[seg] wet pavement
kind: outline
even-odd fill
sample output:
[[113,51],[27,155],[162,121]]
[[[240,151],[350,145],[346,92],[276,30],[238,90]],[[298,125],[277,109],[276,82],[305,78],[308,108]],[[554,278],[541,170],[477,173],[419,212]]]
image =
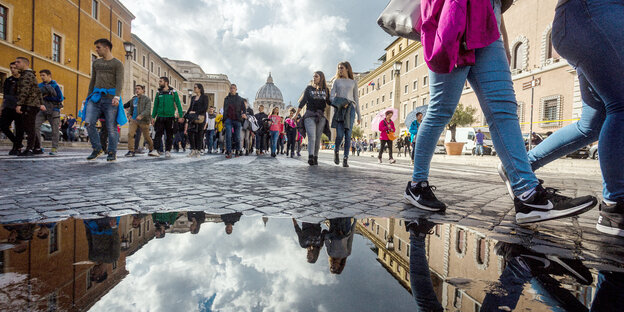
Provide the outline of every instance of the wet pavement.
[[[424,214],[399,200],[410,174],[409,164],[376,164],[367,159],[352,158],[350,169],[334,166],[327,154],[320,157],[321,166],[310,168],[302,159],[247,157],[226,160],[221,156],[204,156],[196,160],[176,153],[173,159],[123,158],[113,164],[101,160],[88,164],[85,151],[70,151],[59,156],[28,159],[0,156],[2,194],[0,198],[0,234],[2,273],[0,280],[0,310],[148,311],[416,311],[418,306],[463,311],[581,311],[593,307],[597,311],[612,311],[603,304],[621,302],[623,294],[603,285],[623,285],[624,240],[604,236],[595,230],[597,209],[576,217],[521,227],[514,223],[513,205],[495,171],[495,157],[491,168],[445,164],[433,165],[431,183],[438,187],[437,196],[450,205],[446,215]],[[580,173],[571,178],[557,174],[543,175],[547,185],[561,188],[564,195],[589,194],[599,195],[601,187],[598,176]],[[303,229],[299,238],[293,220]],[[234,225],[229,236],[226,223]],[[405,228],[411,222],[412,236]],[[610,299],[595,299],[606,293]],[[308,251],[301,246],[318,246]]]

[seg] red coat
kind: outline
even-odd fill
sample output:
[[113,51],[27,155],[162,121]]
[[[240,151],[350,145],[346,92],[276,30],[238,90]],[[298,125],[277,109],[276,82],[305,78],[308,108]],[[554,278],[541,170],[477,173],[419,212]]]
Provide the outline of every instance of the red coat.
[[380,140],[389,140],[387,133],[388,132],[395,132],[395,127],[393,121],[391,120],[387,123],[385,118],[380,122],[379,129],[381,133],[380,136]]

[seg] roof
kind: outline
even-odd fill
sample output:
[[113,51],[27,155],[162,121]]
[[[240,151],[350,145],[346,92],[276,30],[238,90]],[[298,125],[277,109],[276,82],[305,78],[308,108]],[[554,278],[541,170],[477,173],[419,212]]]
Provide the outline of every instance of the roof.
[[256,100],[260,99],[264,99],[275,100],[283,102],[283,98],[282,94],[280,90],[273,82],[273,79],[270,72],[266,83],[266,84],[261,87],[258,91],[256,95]]
[[170,68],[170,70],[174,72],[181,77],[182,77],[183,81],[188,81],[185,77],[185,76],[180,73],[172,66],[162,57],[157,53],[146,43],[142,40],[136,34],[132,33],[131,35],[132,39],[136,40],[144,46],[153,54]]

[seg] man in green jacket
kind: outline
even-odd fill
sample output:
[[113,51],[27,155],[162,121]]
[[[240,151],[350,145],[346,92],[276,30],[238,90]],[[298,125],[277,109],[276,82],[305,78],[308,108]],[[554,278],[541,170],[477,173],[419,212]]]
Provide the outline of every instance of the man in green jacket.
[[149,129],[151,118],[151,102],[149,98],[144,95],[145,91],[145,87],[141,85],[137,85],[135,88],[135,95],[131,100],[124,104],[124,108],[129,109],[129,116],[131,116],[129,124],[128,141],[128,153],[124,156],[129,157],[135,157],[135,138],[137,129],[140,129],[144,139],[149,145],[149,156],[153,156],[158,157],[159,155],[154,149],[154,145],[150,135]]
[[155,131],[156,149],[162,152],[162,137],[164,133],[166,134],[165,147],[165,157],[170,158],[174,132],[174,125],[176,117],[176,107],[178,112],[178,118],[180,122],[184,121],[182,108],[178,94],[175,90],[169,86],[169,79],[166,77],[161,77],[159,81],[159,90],[154,100],[154,105],[152,115]]

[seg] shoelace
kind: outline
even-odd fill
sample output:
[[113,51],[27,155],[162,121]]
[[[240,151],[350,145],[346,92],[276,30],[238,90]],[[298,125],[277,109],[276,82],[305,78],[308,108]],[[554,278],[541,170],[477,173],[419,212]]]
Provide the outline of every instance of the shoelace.
[[555,188],[550,187],[546,187],[548,188],[545,188],[545,195],[546,195],[551,198],[554,202],[558,202],[564,200],[569,199],[568,197],[558,194],[559,190]]

